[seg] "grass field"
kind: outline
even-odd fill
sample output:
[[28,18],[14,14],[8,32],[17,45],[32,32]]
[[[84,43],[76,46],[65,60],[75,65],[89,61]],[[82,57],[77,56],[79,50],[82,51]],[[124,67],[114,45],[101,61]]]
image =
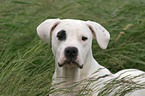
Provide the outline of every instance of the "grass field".
[[51,78],[53,74],[54,70],[54,58],[51,51],[51,47],[49,46],[39,38],[36,32],[37,26],[42,22],[47,19],[56,18],[66,18],[96,21],[105,27],[109,31],[111,35],[111,39],[108,47],[106,50],[102,50],[97,44],[96,40],[93,40],[93,53],[96,60],[102,65],[108,68],[112,72],[114,73],[122,69],[130,68],[134,68],[139,69],[145,71],[145,0],[1,0],[0,3],[0,51],[0,95],[7,96],[41,96],[49,94],[49,89],[51,85]]

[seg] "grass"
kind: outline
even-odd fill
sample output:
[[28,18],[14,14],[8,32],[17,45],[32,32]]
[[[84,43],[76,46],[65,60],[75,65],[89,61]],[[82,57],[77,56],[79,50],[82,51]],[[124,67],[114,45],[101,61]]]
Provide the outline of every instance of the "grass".
[[144,29],[145,21],[145,6],[144,8],[145,2],[144,0],[73,0],[13,0],[1,0],[0,7],[1,5],[0,18],[0,65],[0,94],[5,96],[9,95],[16,96],[22,96],[26,95],[33,96],[39,96],[48,95],[50,90],[51,82],[51,78],[53,74],[54,70],[54,58],[51,51],[51,47],[49,46],[39,38],[36,32],[36,27],[42,22],[46,19],[57,18],[72,18],[84,20],[90,20],[98,22],[102,25],[109,31],[111,35],[111,39],[108,47],[106,50],[102,50],[97,44],[96,40],[93,40],[93,51],[95,59],[102,65],[108,68],[112,72],[114,73],[122,69],[130,68],[134,68],[139,69],[145,71],[145,27]]

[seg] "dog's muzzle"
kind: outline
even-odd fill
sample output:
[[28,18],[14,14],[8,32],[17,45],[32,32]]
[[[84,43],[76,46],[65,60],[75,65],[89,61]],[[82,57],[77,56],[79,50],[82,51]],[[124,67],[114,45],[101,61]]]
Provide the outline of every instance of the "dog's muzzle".
[[78,54],[78,49],[75,47],[67,47],[66,49],[65,47],[64,54],[66,59],[63,63],[63,64],[58,63],[59,67],[61,67],[66,64],[71,64],[71,63],[77,66],[81,69],[83,68],[83,64],[81,67],[77,61],[76,63],[76,61]]

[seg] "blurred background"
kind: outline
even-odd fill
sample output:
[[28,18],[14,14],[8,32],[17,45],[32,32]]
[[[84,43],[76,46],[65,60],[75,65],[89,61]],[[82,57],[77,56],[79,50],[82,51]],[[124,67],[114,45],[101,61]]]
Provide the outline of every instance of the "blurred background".
[[123,69],[128,69],[132,68],[139,69],[145,71],[145,0],[0,0],[0,95],[12,95],[16,96],[27,95],[35,96],[44,95],[48,95],[50,90],[49,89],[51,85],[51,79],[53,75],[54,69],[54,59],[53,55],[51,51],[51,45],[48,45],[38,37],[36,30],[37,26],[42,22],[47,19],[58,18],[63,19],[67,18],[72,19],[91,20],[99,23],[107,29],[110,33],[111,37],[108,48],[106,50],[102,50],[98,45],[95,39],[93,41],[93,54],[95,59],[102,65],[109,69],[113,73]]

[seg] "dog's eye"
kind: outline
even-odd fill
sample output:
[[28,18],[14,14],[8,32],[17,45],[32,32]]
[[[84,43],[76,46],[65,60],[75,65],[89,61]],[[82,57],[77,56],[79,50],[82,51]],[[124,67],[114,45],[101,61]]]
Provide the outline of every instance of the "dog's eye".
[[66,34],[65,30],[62,30],[58,32],[57,35],[58,40],[62,40],[60,41],[65,40],[66,40]]
[[82,40],[85,41],[88,39],[87,37],[83,36],[82,35]]

